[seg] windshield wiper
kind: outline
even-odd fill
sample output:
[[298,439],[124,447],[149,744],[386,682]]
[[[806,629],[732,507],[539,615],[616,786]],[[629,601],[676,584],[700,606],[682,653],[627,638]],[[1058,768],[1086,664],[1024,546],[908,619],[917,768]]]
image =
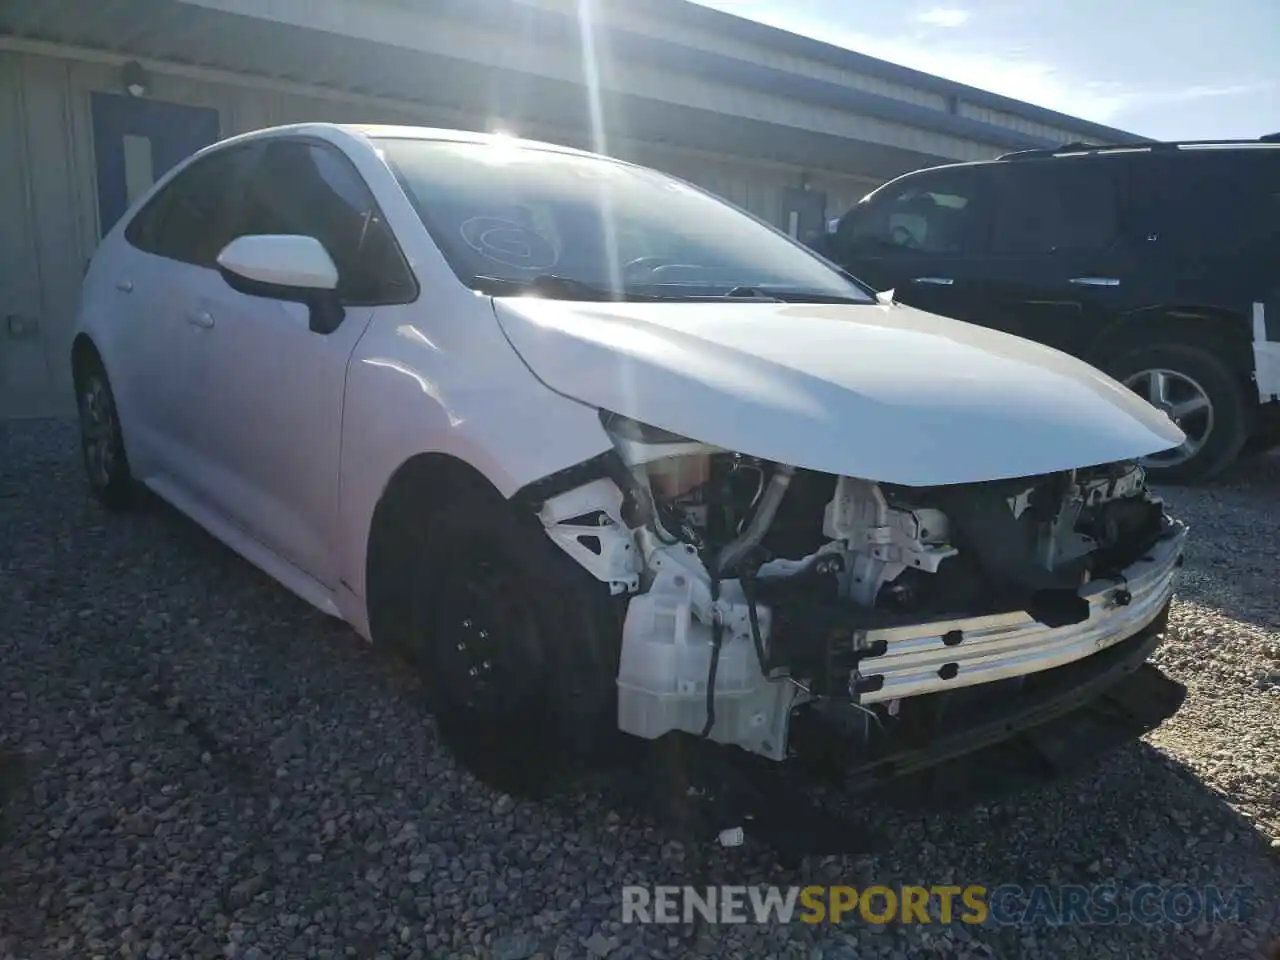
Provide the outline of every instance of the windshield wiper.
[[472,286],[494,295],[531,293],[555,299],[589,300],[594,301],[656,301],[664,298],[622,290],[613,290],[600,287],[569,277],[555,274],[541,274],[528,279],[515,279],[478,275],[472,278]]
[[768,286],[738,285],[723,293],[713,292],[704,287],[689,285],[671,285],[672,290],[659,293],[641,292],[633,288],[610,289],[559,274],[542,274],[529,278],[511,278],[477,275],[473,277],[470,286],[493,296],[532,294],[552,299],[611,302],[711,302],[728,300],[765,302],[860,304],[875,302],[810,290],[774,289]]
[[763,301],[798,303],[866,304],[875,302],[870,299],[866,300],[818,291],[803,290],[775,289],[765,287],[742,285],[734,288],[724,295],[724,299],[753,299]]
[[722,299],[747,299],[777,302],[783,302],[781,298],[773,294],[763,291],[760,287],[744,286],[735,287],[724,295]]

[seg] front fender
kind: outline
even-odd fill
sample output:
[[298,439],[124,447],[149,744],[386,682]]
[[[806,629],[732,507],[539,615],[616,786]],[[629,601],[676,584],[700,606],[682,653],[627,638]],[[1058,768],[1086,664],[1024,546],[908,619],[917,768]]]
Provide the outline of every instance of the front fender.
[[424,453],[441,453],[471,466],[507,498],[538,479],[604,453],[612,447],[594,409],[554,393],[532,376],[501,334],[488,301],[467,293],[456,311],[432,311],[432,317],[453,321],[437,325],[424,320],[421,306],[381,308],[349,364],[343,414],[340,489],[339,559],[343,584],[359,598],[366,597],[365,563],[374,511],[392,477],[408,459]]

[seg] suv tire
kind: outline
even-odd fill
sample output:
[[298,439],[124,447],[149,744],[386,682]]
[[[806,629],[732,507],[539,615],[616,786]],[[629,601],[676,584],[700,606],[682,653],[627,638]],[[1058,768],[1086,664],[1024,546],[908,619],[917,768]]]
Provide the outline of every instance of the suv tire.
[[1200,441],[1199,449],[1181,459],[1165,458],[1160,454],[1143,462],[1152,483],[1183,485],[1206,481],[1218,475],[1238,457],[1248,438],[1249,413],[1241,379],[1229,364],[1211,349],[1191,343],[1174,343],[1141,347],[1124,352],[1106,367],[1110,375],[1150,400],[1153,377],[1161,379],[1168,385],[1168,405],[1164,408],[1173,414],[1198,392],[1208,406],[1187,414],[1180,424],[1192,442]]

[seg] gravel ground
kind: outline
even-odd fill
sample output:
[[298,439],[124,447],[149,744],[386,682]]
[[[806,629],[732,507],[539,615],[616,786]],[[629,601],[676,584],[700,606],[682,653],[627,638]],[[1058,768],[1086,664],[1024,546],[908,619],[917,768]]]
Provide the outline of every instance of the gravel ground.
[[131,518],[108,517],[83,492],[72,424],[47,421],[0,425],[0,747],[23,756],[0,840],[0,957],[609,957],[760,956],[783,958],[922,957],[1257,958],[1280,928],[1280,460],[1256,460],[1209,489],[1168,493],[1178,513],[1194,524],[1194,540],[1162,663],[1191,689],[1185,710],[1144,742],[1121,752],[1087,778],[996,805],[925,820],[883,812],[875,822],[894,842],[890,853],[808,863],[801,874],[780,869],[767,852],[752,847],[710,852],[705,867],[713,882],[736,883],[1172,884],[1249,886],[1252,915],[1239,922],[1102,926],[744,925],[706,929],[621,925],[621,885],[695,882],[691,852],[643,816],[590,791],[548,804],[518,803],[479,786],[440,752],[414,679],[341,626],[314,612],[168,509],[156,505]]

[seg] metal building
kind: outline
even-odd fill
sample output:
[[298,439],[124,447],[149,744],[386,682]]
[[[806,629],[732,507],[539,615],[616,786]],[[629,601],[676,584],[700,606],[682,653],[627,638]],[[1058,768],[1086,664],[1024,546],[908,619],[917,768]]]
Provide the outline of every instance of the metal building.
[[98,240],[137,194],[179,159],[220,137],[272,124],[311,120],[395,122],[492,129],[599,150],[654,166],[694,181],[794,233],[813,228],[894,174],[945,160],[985,158],[1012,149],[1078,141],[1137,142],[1140,138],[677,0],[195,0],[9,0],[0,10],[0,416],[64,413],[72,408],[67,355],[82,271]]

